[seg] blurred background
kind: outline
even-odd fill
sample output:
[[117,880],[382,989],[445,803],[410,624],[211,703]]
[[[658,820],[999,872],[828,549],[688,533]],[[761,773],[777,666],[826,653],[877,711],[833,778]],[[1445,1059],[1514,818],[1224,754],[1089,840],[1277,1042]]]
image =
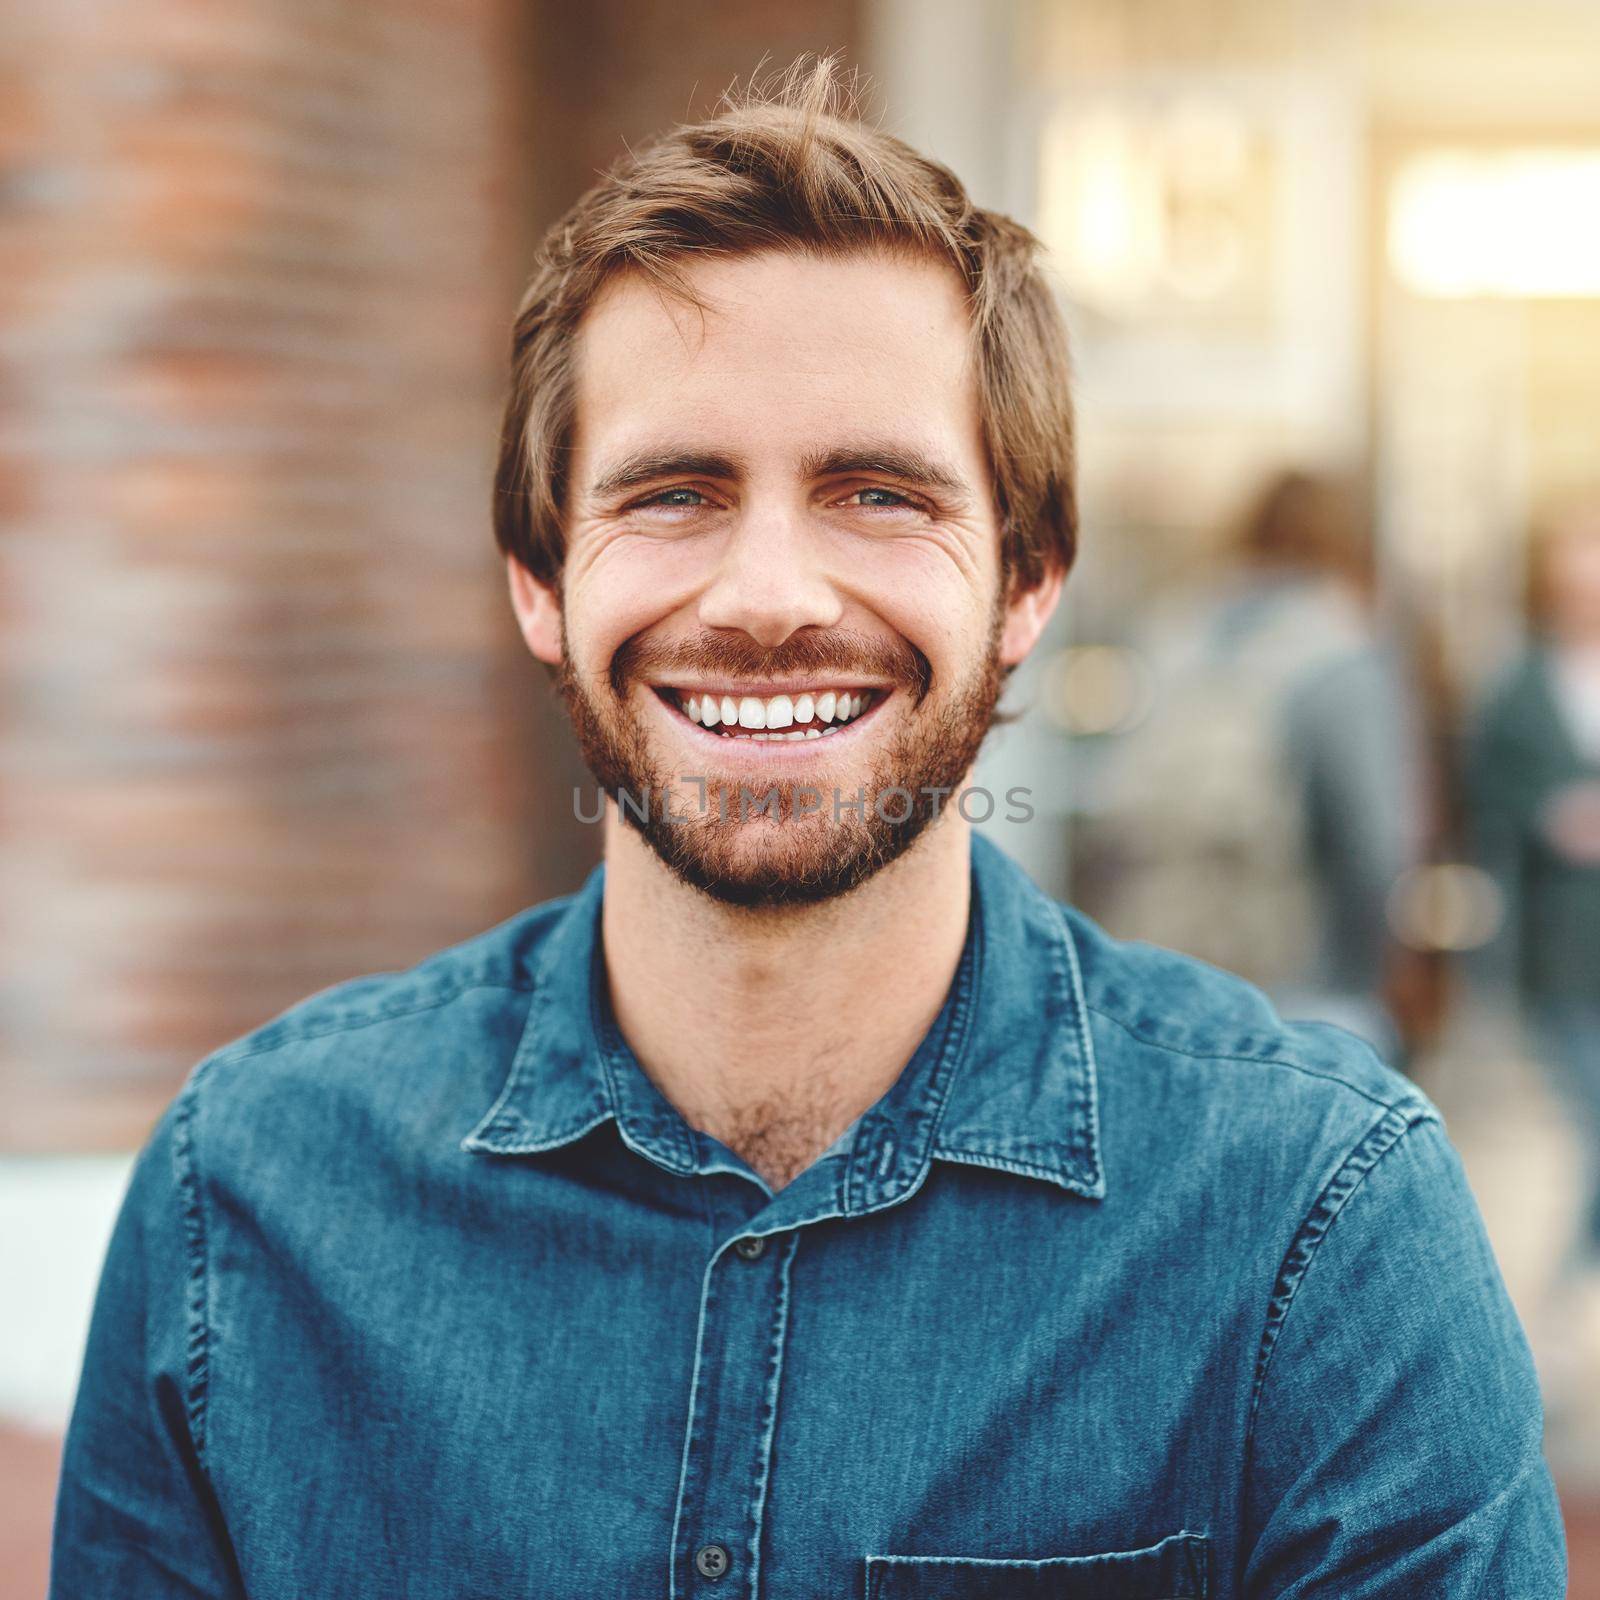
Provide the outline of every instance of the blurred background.
[[1439,1101],[1468,1168],[1540,1366],[1578,1596],[1600,1596],[1600,105],[1600,4],[1578,0],[708,0],[693,5],[539,0],[12,0],[0,42],[0,1594],[42,1594],[56,1462],[100,1258],[133,1152],[198,1058],[318,987],[416,959],[580,881],[598,841],[571,813],[579,769],[559,708],[513,632],[487,506],[508,326],[536,237],[616,155],[757,68],[834,50],[870,76],[874,112],[1042,236],[1076,342],[1084,541],[1067,608],[1012,690],[1022,717],[990,743],[979,778],[1033,790],[1034,821],[991,829],[1045,885],[1123,933],[1170,943],[1253,976],[1289,1010],[1359,1030]]

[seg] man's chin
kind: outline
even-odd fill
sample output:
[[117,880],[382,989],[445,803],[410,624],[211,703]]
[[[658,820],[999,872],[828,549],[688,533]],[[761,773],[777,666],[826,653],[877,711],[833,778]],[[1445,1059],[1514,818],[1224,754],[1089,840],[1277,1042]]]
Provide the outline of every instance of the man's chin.
[[629,819],[629,826],[641,835],[671,872],[681,881],[724,905],[753,909],[776,909],[820,904],[852,892],[908,849],[925,827],[925,818],[886,828],[872,827],[819,815],[777,821],[765,818],[724,823],[714,819],[676,824]]

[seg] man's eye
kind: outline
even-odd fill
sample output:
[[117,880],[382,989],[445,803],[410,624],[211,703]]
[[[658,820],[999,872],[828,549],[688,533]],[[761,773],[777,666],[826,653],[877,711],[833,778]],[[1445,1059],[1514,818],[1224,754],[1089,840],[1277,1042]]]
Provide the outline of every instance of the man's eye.
[[672,509],[692,509],[704,502],[704,497],[699,492],[689,488],[675,488],[660,492],[636,503],[635,509],[656,506]]
[[852,492],[851,498],[866,497],[861,502],[867,509],[887,509],[914,508],[914,503],[905,495],[883,488],[874,487],[861,489]]

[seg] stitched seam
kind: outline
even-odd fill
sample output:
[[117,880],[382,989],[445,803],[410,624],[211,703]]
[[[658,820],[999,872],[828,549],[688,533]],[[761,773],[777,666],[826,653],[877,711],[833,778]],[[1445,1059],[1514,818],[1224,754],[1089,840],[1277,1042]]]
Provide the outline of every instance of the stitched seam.
[[[305,1042],[431,1010],[450,1004],[476,989],[493,989],[507,992],[533,994],[533,984],[511,984],[472,979],[464,981],[442,994],[426,1000],[395,1002],[376,1011],[338,1019],[320,1026],[311,1025],[290,1031],[282,1037],[257,1040],[251,1035],[219,1051],[216,1059],[247,1060],[291,1044]],[[268,1022],[262,1028],[271,1028],[275,1024]]]
[[685,1435],[681,1457],[668,1569],[669,1581],[668,1600],[677,1600],[678,1588],[679,1542],[685,1497],[689,1490],[694,1459],[692,1448],[696,1434],[697,1412],[707,1313],[711,1298],[718,1286],[714,1276],[720,1255],[714,1251],[703,1272]]
[[1086,1086],[1082,1098],[1087,1104],[1089,1141],[1088,1158],[1091,1186],[1103,1184],[1104,1176],[1100,1152],[1097,1060],[1088,1018],[1090,1010],[1071,924],[1059,902],[1051,903],[1061,930],[1061,941],[1066,953],[1070,989],[1075,1008],[1076,1030],[1083,1061]]
[[495,1129],[489,1127],[481,1137],[471,1133],[462,1140],[459,1148],[469,1153],[513,1156],[543,1153],[574,1142],[611,1118],[612,1112],[603,1108],[586,1120],[579,1120],[542,1138],[490,1145],[486,1141],[494,1136]]
[[791,1290],[791,1272],[793,1255],[798,1243],[798,1231],[786,1245],[779,1276],[779,1291],[771,1325],[767,1380],[763,1407],[761,1451],[751,1487],[752,1532],[749,1553],[751,1567],[750,1588],[753,1595],[761,1592],[761,1560],[772,1456],[788,1330]]
[[[970,1147],[942,1146],[934,1152],[947,1161],[1060,1182],[1064,1175],[1060,1168],[988,1151],[981,1151]],[[1068,1174],[1070,1181],[1076,1186],[1082,1181]]]
[[185,1409],[198,1463],[206,1471],[206,1458],[210,1369],[210,1294],[205,1214],[195,1155],[194,1121],[199,1087],[216,1057],[201,1062],[175,1106],[172,1153],[180,1202],[188,1269],[184,1295],[186,1330],[184,1388]]
[[[927,1137],[924,1159],[900,1202],[910,1199],[924,1184],[935,1156],[946,1111],[969,1055],[972,1017],[976,1014],[986,955],[984,931],[981,918],[974,924],[972,960],[968,982],[957,994],[928,1077],[939,1096]],[[844,1187],[844,1216],[857,1216],[881,1209],[869,1193],[869,1179],[860,1175],[866,1149],[863,1143],[871,1117],[864,1116],[852,1142]],[[880,1123],[871,1133],[875,1142],[889,1136],[888,1126]],[[870,1179],[872,1194],[882,1192],[882,1180]],[[962,959],[956,983],[961,984]]]
[[986,938],[981,920],[976,929],[972,967],[965,989],[958,995],[956,1010],[949,1020],[949,1034],[943,1042],[939,1058],[934,1067],[935,1080],[944,1079],[928,1134],[920,1174],[915,1180],[911,1193],[920,1189],[931,1168],[934,1153],[951,1099],[962,1073],[968,1069],[971,1047],[972,1029],[987,956]]
[[1046,1164],[1051,1156],[1059,1153],[1061,1146],[1057,1143],[1044,1143],[1032,1140],[997,1137],[987,1144],[975,1144],[971,1146],[977,1153],[1027,1162],[1033,1159]]
[[643,1136],[658,1143],[663,1149],[649,1152],[632,1137],[623,1117],[624,1103],[618,1080],[619,1073],[642,1072],[609,1006],[602,1003],[601,982],[602,945],[597,939],[588,980],[589,1039],[584,1049],[597,1057],[603,1081],[607,1110],[605,1114],[613,1117],[620,1137],[628,1149],[678,1175],[696,1174],[698,1147],[695,1134],[680,1117],[670,1113],[647,1114],[635,1107]]
[[[533,1025],[535,1009],[538,1003],[538,983],[523,992],[529,993],[529,1003],[524,1013],[517,1047],[501,1091],[488,1110],[460,1142],[459,1148],[470,1153],[479,1152],[498,1131],[508,1131],[519,1124],[516,1117],[502,1118],[524,1080],[527,1070],[521,1041]],[[497,1153],[527,1153],[530,1149],[551,1148],[567,1140],[564,1136],[551,1142],[524,1140],[520,1145],[501,1148]],[[587,1125],[592,1128],[602,1119],[601,1115]]]
[[1414,1127],[1437,1118],[1418,1107],[1412,1116],[1400,1108],[1390,1108],[1370,1128],[1323,1187],[1286,1251],[1273,1289],[1258,1353],[1243,1452],[1244,1477],[1248,1477],[1261,1398],[1279,1337],[1294,1300],[1335,1220],[1386,1154]]
[[1086,1572],[1129,1567],[1132,1563],[1168,1553],[1209,1556],[1210,1535],[1186,1530],[1172,1535],[1152,1546],[1137,1550],[1108,1552],[1090,1555],[1031,1558],[1005,1558],[928,1554],[868,1553],[864,1559],[870,1569],[931,1566],[968,1569],[976,1573],[1028,1572],[1045,1574]]
[[697,1172],[692,1144],[681,1161],[676,1154],[685,1144],[670,1123],[658,1118],[650,1118],[645,1125],[643,1132],[664,1145],[671,1143],[672,1151],[664,1155],[662,1151],[649,1152],[638,1143],[624,1124],[616,1079],[616,1064],[603,1041],[596,1041],[596,1051],[603,1076],[608,1107],[591,1126],[597,1125],[608,1116],[614,1118],[619,1135],[625,1145],[643,1158],[649,1160],[678,1175],[689,1175]]
[[924,1178],[929,1170],[950,1102],[962,1073],[968,1070],[971,1050],[972,1029],[987,956],[987,943],[981,921],[976,931],[973,965],[965,991],[959,996],[957,1010],[950,1020],[951,1037],[947,1038],[941,1053],[945,1061],[935,1065],[945,1065],[944,1084],[928,1136],[922,1168]]
[[1429,1108],[1419,1099],[1410,1096],[1388,1102],[1331,1072],[1322,1071],[1280,1054],[1256,1055],[1223,1051],[1209,1051],[1191,1048],[1150,1037],[1119,1016],[1091,1003],[1087,1009],[1119,1028],[1144,1045],[1196,1060],[1226,1063],[1280,1066],[1311,1078],[1335,1084],[1386,1110],[1415,1109],[1426,1115]]

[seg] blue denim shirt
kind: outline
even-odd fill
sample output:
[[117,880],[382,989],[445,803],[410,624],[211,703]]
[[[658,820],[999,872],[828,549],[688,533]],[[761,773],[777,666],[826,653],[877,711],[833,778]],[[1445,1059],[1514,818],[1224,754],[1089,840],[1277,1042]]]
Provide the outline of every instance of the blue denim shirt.
[[199,1064],[140,1155],[105,1265],[60,1485],[52,1592],[56,1600],[249,1595],[257,1600],[728,1597],[780,1600],[1148,1600],[1179,1596],[1562,1596],[1566,1562],[1530,1359],[1457,1159],[1431,1103],[1347,1033],[1280,1021],[1255,991],[1218,971],[1150,947],[1120,944],[1043,895],[992,845],[975,840],[968,941],[942,1012],[897,1082],[838,1145],[775,1195],[733,1151],[687,1124],[642,1071],[611,1021],[597,930],[604,877],[416,966],[329,989]]

